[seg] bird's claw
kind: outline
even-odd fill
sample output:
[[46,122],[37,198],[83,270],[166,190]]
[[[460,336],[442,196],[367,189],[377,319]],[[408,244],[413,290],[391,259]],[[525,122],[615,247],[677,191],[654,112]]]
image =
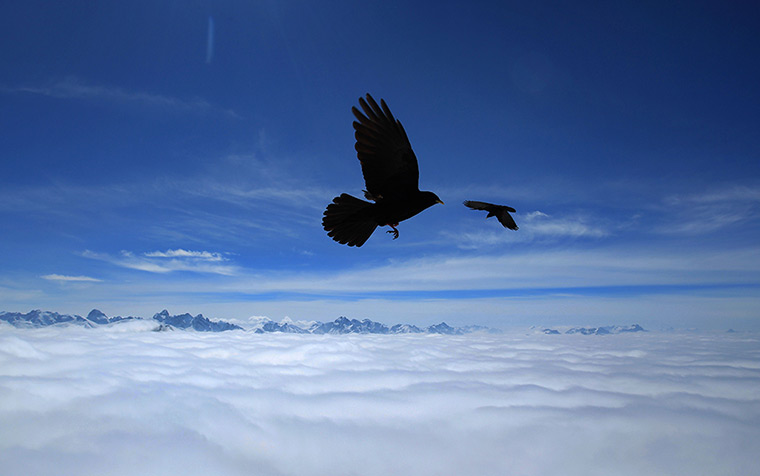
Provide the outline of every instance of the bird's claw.
[[387,233],[390,233],[394,235],[393,239],[395,240],[396,239],[399,237],[399,231],[396,229],[392,229],[394,230],[388,230]]

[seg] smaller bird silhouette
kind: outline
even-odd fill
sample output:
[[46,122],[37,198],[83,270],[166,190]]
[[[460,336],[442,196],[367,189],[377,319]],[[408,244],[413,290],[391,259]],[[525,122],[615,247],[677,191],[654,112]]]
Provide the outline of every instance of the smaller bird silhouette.
[[517,212],[514,208],[508,206],[498,205],[488,203],[479,201],[468,201],[463,201],[464,205],[474,210],[481,210],[488,211],[487,217],[496,216],[499,222],[506,228],[513,230],[518,230],[518,227],[509,212]]

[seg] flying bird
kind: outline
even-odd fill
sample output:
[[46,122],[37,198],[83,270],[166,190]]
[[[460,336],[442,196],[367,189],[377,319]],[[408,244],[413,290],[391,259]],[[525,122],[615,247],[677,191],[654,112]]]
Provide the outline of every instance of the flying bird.
[[499,222],[506,228],[513,230],[518,230],[518,227],[509,212],[517,212],[514,208],[508,206],[498,205],[477,201],[464,201],[464,205],[474,210],[481,210],[488,211],[487,217],[496,216]]
[[366,187],[364,194],[366,201],[345,193],[333,199],[324,212],[322,225],[332,239],[342,244],[359,247],[363,245],[378,226],[391,226],[394,241],[400,235],[397,227],[400,222],[414,216],[437,203],[443,203],[434,192],[419,190],[419,173],[418,162],[401,122],[394,117],[383,99],[379,105],[368,93],[365,98],[358,98],[362,111],[352,106],[352,111],[357,120],[353,122],[356,141],[355,145]]

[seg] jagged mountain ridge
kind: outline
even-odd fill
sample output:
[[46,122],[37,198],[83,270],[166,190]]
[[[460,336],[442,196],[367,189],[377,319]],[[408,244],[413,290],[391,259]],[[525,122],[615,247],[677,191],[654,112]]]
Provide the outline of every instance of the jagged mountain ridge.
[[[172,315],[165,309],[149,318],[130,316],[125,317],[119,316],[110,317],[98,309],[94,309],[86,316],[61,314],[49,311],[33,310],[27,313],[0,312],[0,320],[20,328],[33,328],[75,325],[90,328],[134,320],[155,321],[157,331],[173,330],[177,329],[204,332],[221,332],[231,330],[245,330],[259,334],[270,333],[323,334],[404,334],[417,333],[459,335],[475,332],[499,333],[497,329],[474,325],[462,327],[452,327],[444,322],[422,328],[409,324],[397,324],[390,326],[368,319],[358,320],[341,316],[330,323],[314,322],[297,324],[286,318],[279,323],[266,318],[259,319],[257,323],[247,329],[237,324],[221,320],[211,320],[200,314],[194,316],[188,313]],[[563,328],[561,331],[554,328],[534,327],[532,331],[550,335],[564,334],[603,335],[638,332],[647,332],[639,324],[626,326],[578,327]]]
[[[457,335],[478,331],[498,332],[481,326],[451,327],[444,322],[424,328],[420,328],[410,324],[397,324],[390,327],[384,324],[369,319],[357,320],[341,316],[330,323],[314,322],[305,328],[287,320],[279,323],[268,319],[261,319],[253,328],[245,329],[239,325],[221,320],[211,320],[200,314],[193,316],[187,313],[172,316],[166,309],[149,318],[157,322],[157,331],[181,329],[205,332],[221,332],[229,330],[247,330],[257,333],[270,333],[274,332],[306,334],[392,334],[423,333]],[[124,317],[120,316],[110,317],[98,309],[94,309],[86,316],[60,314],[56,312],[36,310],[25,313],[0,312],[0,320],[21,328],[35,328],[51,326],[78,325],[91,328],[103,325],[108,325],[131,320],[149,320],[144,318],[132,316]]]
[[534,328],[534,330],[549,335],[570,334],[593,335],[605,335],[638,332],[646,332],[648,331],[638,324],[633,324],[628,326],[622,326],[618,325],[594,327],[573,327],[565,329],[561,331],[554,328],[543,328],[545,327]]
[[38,310],[33,310],[26,314],[20,313],[0,312],[0,321],[4,321],[16,327],[44,327],[53,325],[68,324],[73,324],[82,325],[86,327],[93,327],[93,322],[77,315],[72,316],[55,312]]
[[[4,321],[16,327],[23,328],[36,328],[52,326],[79,325],[90,328],[105,325],[109,325],[121,322],[137,320],[148,320],[142,317],[129,316],[125,317],[119,316],[109,317],[99,309],[93,309],[86,317],[39,310],[33,310],[28,313],[0,312],[0,321]],[[161,330],[170,328],[175,329],[192,329],[197,331],[218,332],[243,328],[235,324],[223,321],[213,321],[206,318],[201,314],[194,316],[189,314],[171,315],[166,309],[156,314],[150,319],[156,321],[159,326],[163,326]]]
[[480,330],[487,330],[492,333],[498,331],[478,326],[470,326],[461,328],[448,326],[445,322],[435,325],[422,328],[409,324],[397,324],[390,326],[368,319],[358,320],[341,316],[333,321],[324,323],[316,322],[312,323],[305,328],[290,322],[277,323],[270,320],[266,320],[258,325],[253,331],[257,333],[274,332],[340,335],[341,334],[397,334],[420,333],[439,334],[460,335]]
[[170,315],[166,309],[159,313],[155,314],[152,319],[169,326],[180,329],[190,329],[203,332],[220,332],[230,330],[242,330],[242,327],[225,321],[212,321],[200,314],[193,316],[188,313],[177,315]]

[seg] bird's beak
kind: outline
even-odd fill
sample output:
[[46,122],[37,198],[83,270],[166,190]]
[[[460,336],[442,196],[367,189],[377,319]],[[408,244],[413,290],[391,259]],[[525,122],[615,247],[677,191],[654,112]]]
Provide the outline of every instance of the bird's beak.
[[444,205],[444,202],[443,201],[439,199],[436,203],[438,203]]

